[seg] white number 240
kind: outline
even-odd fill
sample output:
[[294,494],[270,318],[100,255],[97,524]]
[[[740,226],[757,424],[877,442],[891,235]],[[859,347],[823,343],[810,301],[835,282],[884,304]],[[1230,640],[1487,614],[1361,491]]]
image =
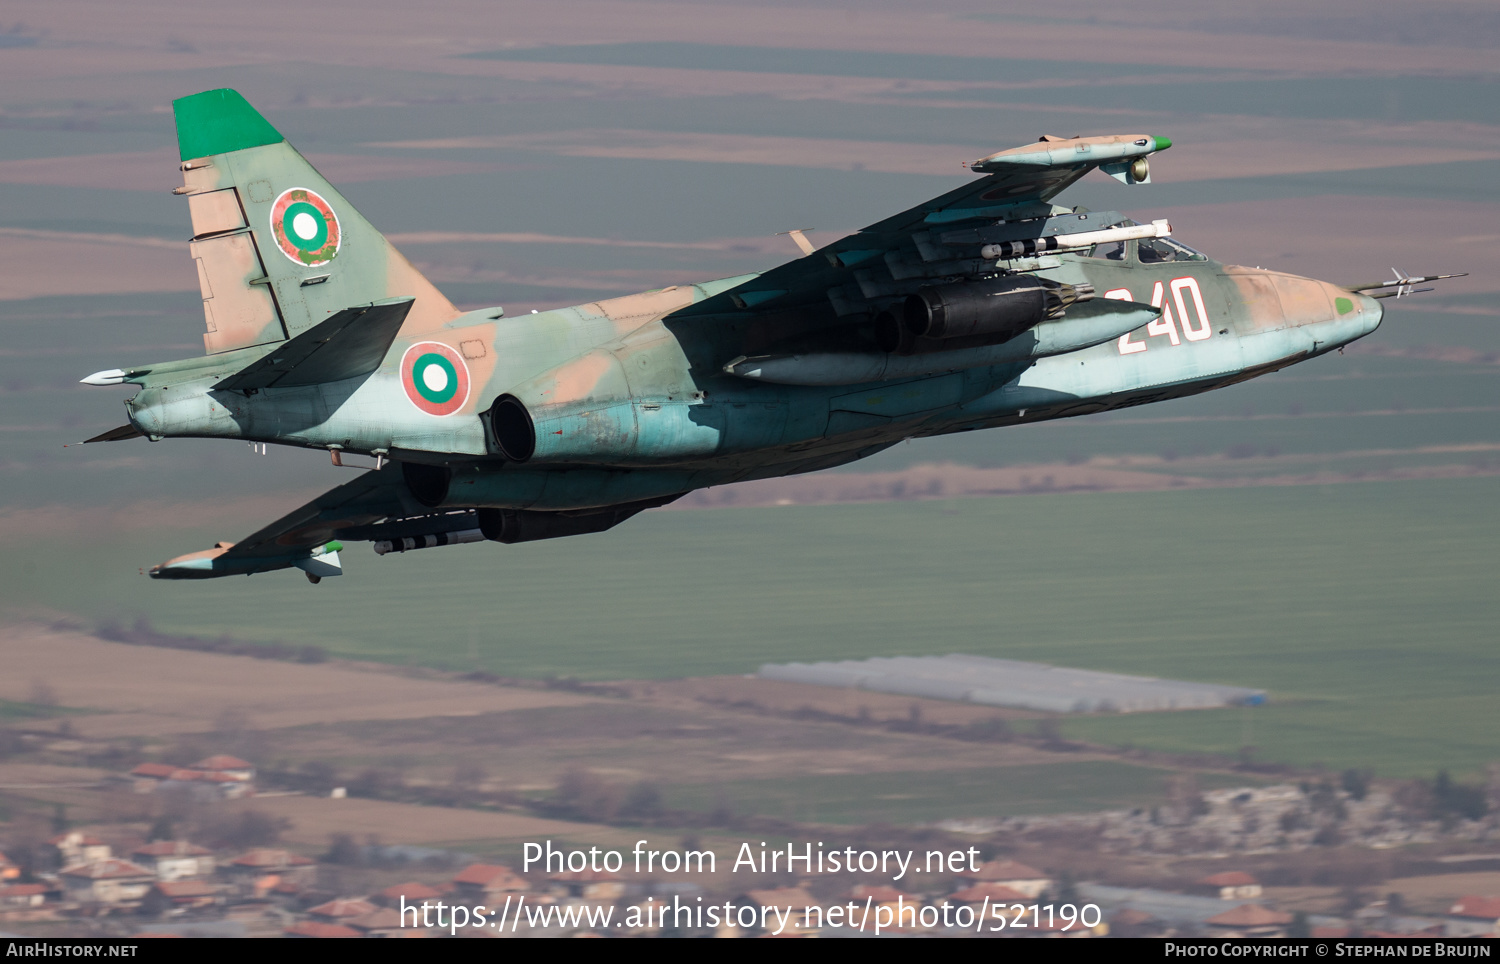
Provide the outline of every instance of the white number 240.
[[[1213,333],[1212,326],[1198,282],[1194,277],[1181,277],[1170,280],[1165,287],[1162,281],[1155,282],[1150,302],[1151,306],[1163,308],[1161,316],[1147,325],[1145,331],[1147,336],[1167,336],[1171,345],[1180,345],[1183,337],[1190,341],[1207,340]],[[1130,332],[1118,338],[1118,352],[1123,355],[1148,351],[1148,342],[1132,341]],[[1105,292],[1104,299],[1135,301],[1128,289],[1118,288]],[[1172,297],[1172,304],[1164,304],[1165,291],[1169,286]]]

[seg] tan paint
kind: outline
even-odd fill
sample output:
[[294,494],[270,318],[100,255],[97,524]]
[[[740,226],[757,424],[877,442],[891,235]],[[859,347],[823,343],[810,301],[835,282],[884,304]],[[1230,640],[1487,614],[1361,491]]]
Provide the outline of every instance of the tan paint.
[[176,564],[201,559],[216,559],[232,548],[233,543],[219,543],[214,548],[174,557],[161,565],[167,567]]
[[486,350],[486,346],[494,341],[496,329],[495,323],[487,323],[456,330],[442,337],[434,339],[446,343],[455,348],[464,359],[469,370],[470,380],[469,398],[461,411],[468,412],[476,411],[482,401],[480,388],[488,384],[493,376],[498,359],[495,353]]
[[1335,316],[1331,291],[1340,290],[1323,282],[1287,274],[1273,273],[1271,277],[1280,299],[1282,310],[1288,326],[1308,324],[1332,320]]
[[282,340],[286,335],[266,285],[250,283],[265,279],[265,272],[249,233],[244,232],[190,242],[190,253],[197,263],[207,329],[204,338],[206,353],[211,354]]
[[[990,154],[972,163],[977,164],[1010,156],[1031,154],[1038,151],[1038,144],[1067,143],[1073,145],[1102,146],[1118,144],[1128,144],[1144,139],[1150,140],[1150,135],[1137,134],[1133,135],[1111,135],[1070,138],[1054,135],[1044,135],[1039,138],[1038,142]],[[1038,174],[1043,169],[1038,168]]]
[[184,184],[179,190],[183,194],[191,194],[201,192],[209,192],[220,189],[223,172],[211,163],[208,158],[199,158],[183,162],[181,166]]
[[626,334],[639,328],[643,325],[692,304],[694,291],[693,286],[672,286],[667,288],[596,302],[583,306],[583,310],[593,312],[610,319],[619,334]]
[[619,372],[619,361],[612,355],[603,351],[593,351],[555,369],[550,380],[552,387],[541,392],[540,404],[547,406],[585,400],[595,394],[601,382],[608,376]]
[[1226,266],[1223,273],[1235,286],[1239,293],[1239,301],[1247,321],[1254,329],[1271,330],[1285,326],[1286,322],[1276,287],[1271,278],[1271,272],[1237,266]]
[[462,313],[396,249],[387,243],[387,297],[415,297],[415,302],[402,327],[403,336],[436,332]]
[[190,194],[188,198],[193,234],[195,238],[242,229],[246,224],[235,189],[229,189]]

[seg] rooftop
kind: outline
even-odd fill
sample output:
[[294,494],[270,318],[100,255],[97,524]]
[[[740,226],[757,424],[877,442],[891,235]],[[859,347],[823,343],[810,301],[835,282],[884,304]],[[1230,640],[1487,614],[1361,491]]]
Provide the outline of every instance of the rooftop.
[[96,880],[105,879],[140,877],[155,878],[154,872],[131,862],[119,859],[110,859],[92,863],[76,865],[62,870],[58,873],[64,876]]
[[981,881],[950,895],[950,899],[963,903],[981,902],[987,899],[993,904],[1019,902],[1036,902],[1034,898],[997,882],[989,881]]
[[389,900],[396,900],[403,897],[409,901],[418,901],[434,899],[442,897],[444,892],[424,883],[413,881],[391,886],[379,891],[377,896]]
[[212,896],[218,894],[218,887],[206,881],[194,880],[181,880],[177,881],[161,881],[154,885],[156,890],[168,897],[175,898],[183,898]]
[[1488,896],[1465,896],[1456,902],[1450,909],[1448,914],[1455,916],[1478,918],[1488,920],[1500,920],[1500,897]]
[[372,913],[378,909],[375,905],[362,898],[337,898],[309,909],[308,913],[316,916],[334,918],[350,918],[359,917]]
[[261,848],[251,850],[233,860],[231,864],[241,867],[273,869],[282,869],[293,866],[310,866],[316,862],[308,858],[288,851]]
[[986,862],[974,876],[975,880],[990,881],[1019,880],[1030,880],[1047,879],[1046,873],[1028,865],[1012,860],[1003,859]]
[[1247,903],[1207,919],[1206,923],[1220,926],[1243,927],[1285,925],[1293,922],[1293,915],[1269,909],[1259,904]]

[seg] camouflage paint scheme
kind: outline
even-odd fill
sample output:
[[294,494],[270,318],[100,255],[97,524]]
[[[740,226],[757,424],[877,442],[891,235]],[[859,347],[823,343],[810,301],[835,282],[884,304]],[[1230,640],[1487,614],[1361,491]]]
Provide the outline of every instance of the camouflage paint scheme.
[[[156,577],[193,578],[301,567],[314,579],[339,572],[337,540],[477,541],[477,533],[506,542],[598,531],[699,487],[820,470],[868,456],[906,439],[1087,414],[1214,390],[1333,350],[1375,330],[1383,314],[1377,300],[1322,282],[1215,262],[1190,250],[1147,240],[996,261],[979,257],[982,245],[1089,232],[1128,222],[1119,214],[1055,206],[1050,199],[1095,166],[1129,184],[1150,179],[1143,159],[1171,142],[1149,135],[1048,139],[977,161],[977,180],[763,274],[715,280],[510,318],[497,309],[460,312],[422,276],[235,91],[210,91],[175,102],[179,139],[205,298],[209,355],[116,372],[142,390],[126,402],[131,426],[100,437],[218,437],[375,455],[385,463],[241,541],[172,560],[151,570]],[[880,351],[873,327],[876,315],[922,288],[1001,275],[1092,288],[1100,295],[1001,344],[905,355]],[[269,220],[274,200],[291,188],[314,192],[337,216],[339,241],[331,261],[311,267],[284,256]],[[454,414],[437,416],[419,409],[400,369],[410,347],[428,341],[449,347],[468,369],[468,397]],[[511,399],[508,422],[496,424],[499,399]],[[515,434],[530,418],[533,452]]]

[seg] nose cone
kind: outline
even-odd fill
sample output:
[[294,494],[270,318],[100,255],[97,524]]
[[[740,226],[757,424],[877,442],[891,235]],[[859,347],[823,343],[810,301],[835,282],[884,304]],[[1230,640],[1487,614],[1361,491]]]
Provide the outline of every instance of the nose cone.
[[1356,294],[1355,298],[1365,322],[1365,334],[1372,332],[1379,326],[1383,318],[1383,304],[1381,300],[1375,299],[1363,294]]
[[1333,339],[1342,344],[1371,333],[1379,326],[1383,316],[1383,309],[1379,301],[1326,282],[1318,282],[1332,310],[1331,316],[1320,319],[1308,319],[1332,335]]

